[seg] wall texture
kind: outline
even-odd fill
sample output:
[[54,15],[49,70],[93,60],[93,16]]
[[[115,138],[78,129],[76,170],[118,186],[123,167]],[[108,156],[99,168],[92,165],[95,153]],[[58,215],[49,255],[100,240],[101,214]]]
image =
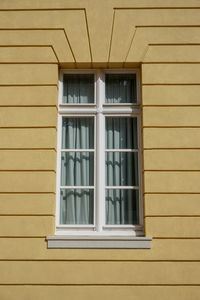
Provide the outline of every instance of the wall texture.
[[[168,300],[196,300],[200,298],[200,150],[200,1],[196,0],[76,0],[0,0],[0,271],[0,299],[5,300],[27,299],[32,300],[78,299],[131,300]],[[141,67],[142,92],[144,167],[144,203],[145,235],[153,237],[151,250],[85,250],[66,250],[47,249],[45,237],[54,234],[55,214],[55,199],[58,74],[60,68],[117,68]]]

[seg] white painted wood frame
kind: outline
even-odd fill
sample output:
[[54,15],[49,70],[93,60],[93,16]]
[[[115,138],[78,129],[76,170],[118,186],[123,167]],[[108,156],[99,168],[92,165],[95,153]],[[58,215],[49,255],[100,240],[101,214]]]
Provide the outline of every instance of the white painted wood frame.
[[[141,135],[140,82],[140,73],[138,69],[127,70],[61,70],[60,74],[59,85],[58,115],[57,168],[56,225],[55,234],[59,236],[89,236],[144,236],[143,219],[143,201],[142,197],[143,193],[142,182],[142,144]],[[62,225],[59,223],[60,209],[60,188],[94,189],[94,224],[90,225]],[[139,225],[105,225],[105,188],[110,189],[134,189],[139,191]],[[94,186],[60,186],[61,162],[61,152],[94,152]],[[139,186],[105,186],[105,152],[138,152],[138,174]],[[106,116],[110,116],[137,117],[138,142],[138,149],[109,149],[105,151],[105,120]],[[62,117],[85,117],[94,117],[94,149],[61,149]],[[105,103],[105,73],[121,74],[122,73],[136,74],[137,92],[137,104],[129,103],[119,104]],[[94,84],[94,103],[84,104],[74,104],[62,103],[63,95],[63,78],[64,74],[94,74],[95,81]]]

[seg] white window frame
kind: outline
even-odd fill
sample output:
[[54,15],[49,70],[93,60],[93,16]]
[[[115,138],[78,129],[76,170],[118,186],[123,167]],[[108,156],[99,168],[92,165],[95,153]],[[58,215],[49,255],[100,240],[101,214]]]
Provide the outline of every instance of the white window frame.
[[[140,105],[141,101],[140,92],[140,71],[137,69],[119,70],[60,70],[59,87],[58,114],[57,167],[57,180],[56,203],[56,227],[55,234],[65,236],[87,235],[92,236],[144,236],[143,215],[143,200],[142,171],[142,150],[141,127],[141,110]],[[86,116],[94,117],[95,130],[94,153],[94,171],[95,175],[94,182],[94,225],[59,225],[60,211],[60,200],[61,154],[61,147],[62,117],[64,116],[69,117]],[[139,187],[139,225],[105,225],[105,141],[105,116],[118,116],[137,117],[138,150],[129,149],[132,152],[138,152],[138,165]],[[136,74],[137,92],[137,104],[129,103],[119,104],[105,103],[105,73],[111,73],[115,74],[124,73]],[[63,93],[63,78],[64,74],[89,74],[87,73],[94,74],[95,79],[94,88],[94,103],[74,104],[62,103]],[[70,149],[68,150],[72,152],[77,149]],[[120,151],[120,148],[115,151]],[[117,187],[121,189],[123,187]]]

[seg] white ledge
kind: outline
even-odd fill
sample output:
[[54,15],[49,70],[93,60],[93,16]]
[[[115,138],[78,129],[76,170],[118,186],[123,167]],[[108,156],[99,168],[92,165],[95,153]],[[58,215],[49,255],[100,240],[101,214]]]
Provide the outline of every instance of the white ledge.
[[150,249],[151,247],[151,242],[152,238],[150,237],[143,237],[121,236],[51,236],[46,238],[47,242],[48,248],[56,249],[61,248],[65,249],[70,248],[77,248],[81,249],[94,248],[108,248],[113,249],[111,248],[126,249],[124,248],[131,249]]

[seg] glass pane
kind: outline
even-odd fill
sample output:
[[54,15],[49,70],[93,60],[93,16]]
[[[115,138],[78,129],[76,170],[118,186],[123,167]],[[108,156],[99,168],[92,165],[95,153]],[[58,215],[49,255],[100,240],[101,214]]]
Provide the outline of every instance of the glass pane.
[[60,224],[93,224],[93,210],[94,194],[93,190],[75,189],[61,189],[60,200]]
[[93,149],[94,147],[94,118],[90,117],[86,117],[76,118],[63,117],[62,126],[62,149]]
[[63,89],[63,103],[70,103],[74,104],[75,103],[94,103],[94,74],[65,74],[64,76]]
[[128,152],[107,152],[106,155],[106,185],[109,186],[138,186],[138,153]]
[[61,185],[64,186],[93,186],[94,182],[94,153],[92,152],[62,152],[61,155]]
[[137,149],[138,147],[137,134],[137,118],[135,117],[106,117],[106,148],[109,149]]
[[106,191],[106,224],[109,225],[113,225],[134,224],[138,224],[139,222],[139,192],[135,190],[110,189]]
[[106,74],[106,103],[135,103],[137,102],[136,85],[136,74]]

